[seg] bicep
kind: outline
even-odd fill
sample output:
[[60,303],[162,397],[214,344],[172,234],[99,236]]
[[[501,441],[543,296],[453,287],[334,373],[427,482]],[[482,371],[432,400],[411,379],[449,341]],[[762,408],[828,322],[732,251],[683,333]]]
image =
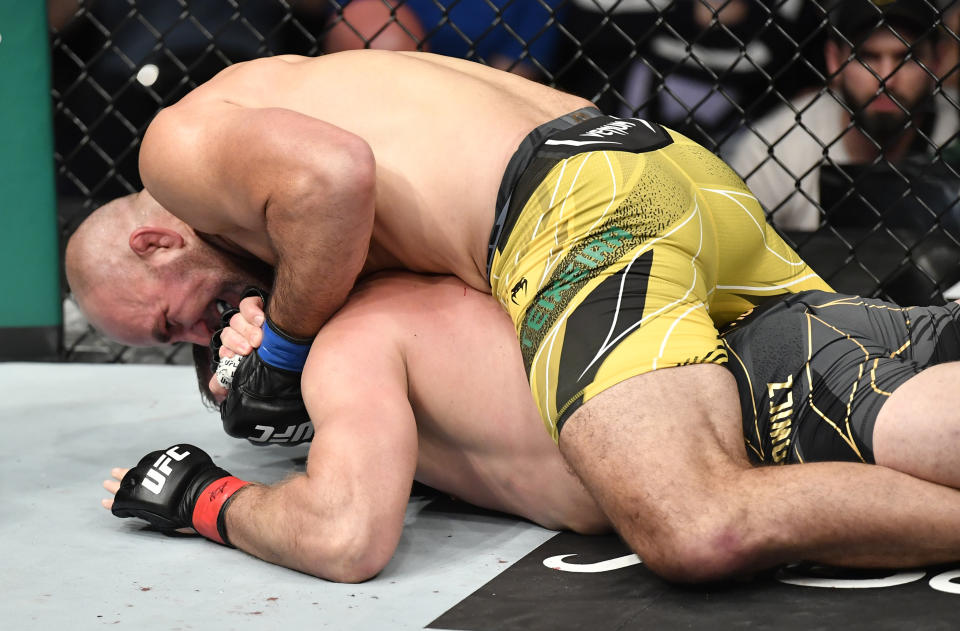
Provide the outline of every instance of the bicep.
[[262,232],[265,227],[265,213],[269,205],[302,195],[304,191],[321,191],[331,195],[331,187],[347,187],[351,182],[350,172],[361,172],[356,163],[373,160],[365,142],[349,132],[315,118],[284,108],[245,108],[223,101],[179,103],[162,111],[150,125],[144,139],[140,157],[141,174],[146,188],[160,204],[198,230],[218,234],[247,231]]
[[[227,514],[229,532],[235,544],[256,556],[332,580],[354,582],[372,577],[390,561],[400,538],[416,460],[416,431],[400,384],[393,390],[373,391],[359,378],[363,367],[347,362],[342,371],[334,370],[343,357],[336,353],[314,354],[304,375],[304,396],[316,427],[305,474],[294,476],[283,483],[240,493]],[[381,366],[392,381],[396,376],[388,361]],[[350,389],[351,379],[359,379],[358,387]]]
[[[406,375],[402,359],[395,349],[366,345],[359,338],[356,346],[349,344],[351,337],[322,331],[305,368],[302,384],[305,402],[315,429],[307,466],[307,475],[324,484],[332,484],[349,493],[358,528],[375,527],[395,543],[399,535],[417,463],[417,432],[415,418],[407,396]],[[325,344],[334,338],[337,342]]]

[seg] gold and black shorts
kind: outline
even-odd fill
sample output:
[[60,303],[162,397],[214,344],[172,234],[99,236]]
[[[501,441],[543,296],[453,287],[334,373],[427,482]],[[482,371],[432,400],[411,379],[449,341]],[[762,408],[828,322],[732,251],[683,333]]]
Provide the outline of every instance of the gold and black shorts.
[[715,155],[680,134],[644,120],[604,116],[593,108],[580,110],[535,129],[523,142],[508,166],[498,199],[499,210],[491,237],[488,273],[493,293],[510,313],[517,331],[531,389],[546,426],[556,441],[565,420],[582,404],[600,392],[631,377],[660,368],[699,363],[726,363],[726,353],[716,330],[771,295],[814,289],[830,289],[767,224],[762,208],[739,177]]
[[743,431],[749,457],[757,464],[786,464],[821,461],[848,461],[874,463],[873,432],[879,410],[897,388],[925,368],[945,362],[960,360],[960,305],[903,308],[877,299],[813,291],[772,300],[732,323],[721,335],[729,354],[728,366],[737,378],[743,418]]

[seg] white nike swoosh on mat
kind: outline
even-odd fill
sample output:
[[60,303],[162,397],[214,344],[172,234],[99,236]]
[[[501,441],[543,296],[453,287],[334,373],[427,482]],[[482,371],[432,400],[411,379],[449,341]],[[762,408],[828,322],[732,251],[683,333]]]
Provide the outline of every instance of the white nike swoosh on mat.
[[577,556],[577,554],[556,555],[542,561],[543,565],[551,569],[576,573],[599,573],[623,568],[643,563],[636,554],[631,554],[599,562],[579,564],[577,563],[569,563],[564,560],[570,557]]

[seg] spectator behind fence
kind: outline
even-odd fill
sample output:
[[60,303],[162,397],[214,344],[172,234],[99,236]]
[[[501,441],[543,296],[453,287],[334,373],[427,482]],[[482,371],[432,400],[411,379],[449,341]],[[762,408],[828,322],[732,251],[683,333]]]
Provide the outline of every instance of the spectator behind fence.
[[[774,104],[775,92],[769,90],[788,69],[798,44],[785,33],[803,8],[794,3],[767,3],[744,0],[680,0],[663,13],[665,23],[641,44],[642,57],[631,64],[624,79],[623,101],[619,109],[622,116],[639,116],[660,122],[713,148],[718,147],[742,126],[743,121],[759,117]],[[774,13],[773,4],[778,10],[790,13]]]
[[429,52],[429,47],[425,42],[425,31],[418,15],[407,4],[388,3],[383,0],[353,0],[342,6],[342,10],[331,14],[329,25],[323,44],[324,52],[331,53],[364,48],[403,51],[423,50]]
[[795,90],[798,84],[810,85],[812,77],[799,71],[820,65],[817,49],[813,58],[799,64],[794,62],[807,52],[807,43],[819,16],[814,4],[793,0],[693,0],[664,1],[644,0],[574,0],[563,23],[572,35],[564,55],[572,61],[560,71],[559,82],[565,89],[595,101],[601,109],[625,116],[639,116],[660,122],[714,149],[742,125],[743,118],[757,118],[774,105],[777,91]]
[[343,5],[342,18],[337,16],[326,39],[325,50],[331,52],[368,47],[398,50],[419,50],[477,61],[536,80],[550,80],[555,62],[558,36],[556,13],[563,0],[520,1],[513,0],[351,0]]
[[[727,157],[772,216],[773,223],[783,230],[814,231],[822,224],[827,200],[822,199],[824,172],[830,171],[831,178],[846,165],[917,164],[918,157],[930,164],[939,146],[953,139],[958,129],[955,92],[940,85],[941,68],[938,48],[940,11],[926,0],[896,0],[883,4],[865,0],[844,0],[830,11],[831,30],[824,49],[828,83],[826,89],[803,95],[783,105],[741,134]],[[842,196],[849,199],[852,182],[869,180],[848,175],[839,175],[844,181]]]

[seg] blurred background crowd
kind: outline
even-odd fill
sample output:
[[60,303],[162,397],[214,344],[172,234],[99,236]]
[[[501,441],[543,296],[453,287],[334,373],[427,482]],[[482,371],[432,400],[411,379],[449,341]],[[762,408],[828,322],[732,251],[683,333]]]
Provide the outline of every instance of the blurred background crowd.
[[[759,198],[774,225],[837,290],[892,299],[903,304],[935,304],[960,296],[960,162],[958,80],[960,5],[956,0],[148,0],[48,0],[53,76],[55,151],[60,228],[65,237],[88,212],[104,201],[141,188],[136,164],[140,137],[156,112],[232,63],[273,54],[319,55],[360,48],[418,50],[476,60],[592,99],[605,113],[654,120],[692,137],[728,160]],[[184,348],[139,354],[103,341],[81,321],[66,297],[66,358],[102,361],[190,361]]]

